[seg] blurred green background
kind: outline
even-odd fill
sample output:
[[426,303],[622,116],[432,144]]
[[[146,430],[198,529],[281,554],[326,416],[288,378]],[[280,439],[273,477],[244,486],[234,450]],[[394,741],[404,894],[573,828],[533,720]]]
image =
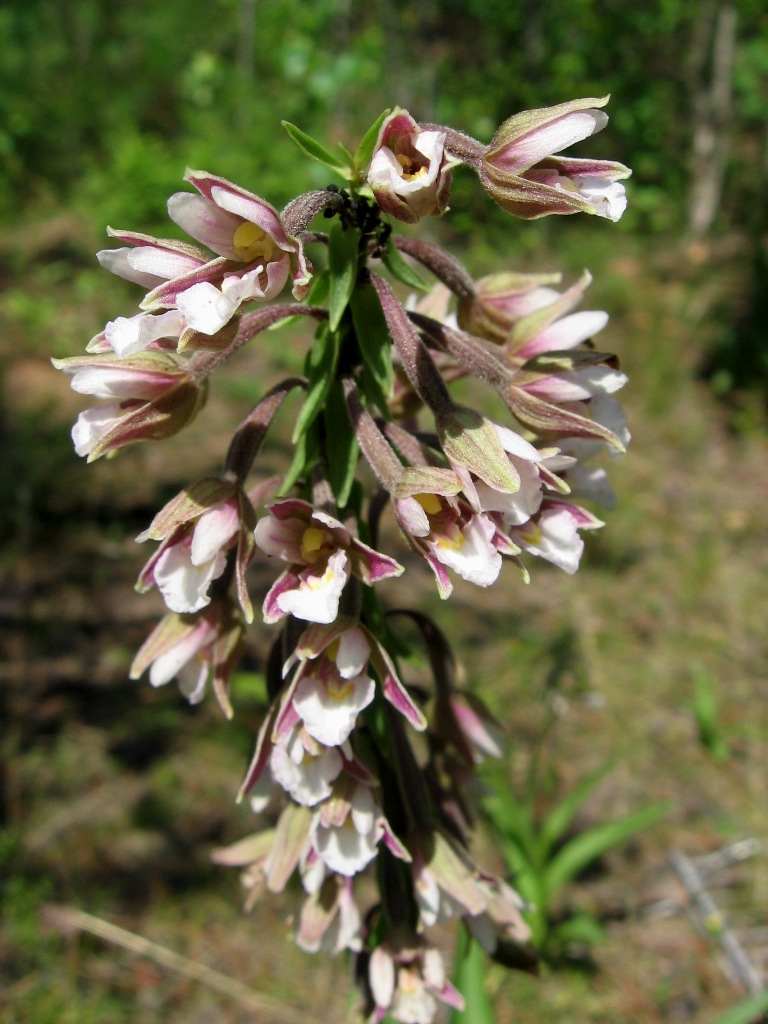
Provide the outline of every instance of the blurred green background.
[[[616,0],[190,0],[166,5],[139,0],[4,0],[0,14],[0,653],[2,723],[0,1013],[8,1022],[231,1022],[255,1019],[235,1000],[125,952],[47,924],[46,905],[70,905],[117,922],[282,1001],[284,1010],[263,1012],[257,1020],[343,1019],[348,966],[306,958],[281,936],[297,892],[241,915],[238,878],[209,864],[210,849],[251,829],[249,813],[232,804],[263,708],[260,674],[270,632],[257,626],[233,694],[237,720],[226,725],[214,707],[187,708],[175,692],[125,682],[130,659],[161,610],[154,595],[138,598],[131,587],[145,554],[132,540],[175,489],[220,465],[233,424],[284,369],[298,366],[309,335],[264,335],[221,374],[203,417],[169,445],[136,449],[87,469],[72,451],[69,428],[83,404],[50,367],[49,356],[77,355],[108,319],[133,312],[136,289],[100,270],[92,254],[107,243],[105,225],[169,235],[165,204],[189,165],[231,178],[279,207],[297,193],[328,184],[328,173],[303,158],[280,129],[280,119],[351,148],[384,107],[401,104],[419,120],[445,123],[488,141],[501,120],[522,109],[611,92],[609,128],[573,151],[629,164],[629,210],[618,226],[583,216],[517,223],[496,209],[469,172],[456,172],[449,215],[422,227],[479,274],[501,269],[595,274],[586,305],[612,314],[599,347],[618,352],[631,381],[625,397],[635,440],[628,456],[610,469],[620,501],[574,579],[534,564],[530,589],[510,572],[493,596],[462,587],[440,608],[425,573],[420,601],[454,638],[470,685],[483,695],[509,727],[511,758],[494,783],[543,814],[577,781],[612,757],[617,763],[580,810],[574,829],[590,827],[664,798],[673,808],[664,822],[604,858],[563,895],[555,915],[582,908],[602,925],[603,943],[532,980],[490,968],[487,981],[500,1021],[708,1021],[740,995],[683,912],[686,899],[665,861],[671,847],[700,855],[744,837],[768,841],[768,652],[765,638],[768,338],[768,202],[768,12],[762,0],[652,0],[642,5]],[[759,856],[730,878],[723,895],[735,933],[748,945],[768,911],[768,869]],[[256,566],[253,591],[257,604],[270,570]]]

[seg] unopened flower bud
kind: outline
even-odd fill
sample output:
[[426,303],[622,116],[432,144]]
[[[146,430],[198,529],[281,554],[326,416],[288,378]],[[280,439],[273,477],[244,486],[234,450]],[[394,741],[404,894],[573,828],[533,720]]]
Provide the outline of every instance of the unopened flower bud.
[[552,214],[569,214],[581,211],[598,215],[615,221],[619,220],[626,207],[624,188],[616,182],[631,175],[630,169],[616,162],[555,156],[563,150],[601,130],[607,124],[607,116],[599,109],[609,101],[607,97],[574,100],[551,107],[522,112],[510,118],[500,126],[486,151],[479,171],[482,182],[495,202],[508,212],[523,219],[533,219]]

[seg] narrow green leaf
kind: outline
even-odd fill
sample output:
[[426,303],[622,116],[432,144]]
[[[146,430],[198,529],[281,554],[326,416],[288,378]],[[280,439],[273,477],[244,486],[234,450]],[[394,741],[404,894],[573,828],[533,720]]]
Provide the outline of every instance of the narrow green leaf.
[[593,915],[585,911],[579,911],[571,916],[550,926],[549,935],[549,946],[556,944],[562,946],[577,943],[589,946],[596,945],[605,939],[605,930]]
[[392,241],[387,244],[383,258],[383,262],[392,275],[407,286],[419,291],[428,292],[430,288],[423,279],[404,259]]
[[336,141],[336,147],[342,160],[350,167],[352,167],[354,162],[354,158],[350,151],[340,142],[340,141]]
[[768,1012],[768,990],[758,994],[750,996],[740,1001],[713,1020],[709,1024],[758,1024]]
[[358,257],[360,234],[356,229],[346,228],[338,221],[334,221],[329,233],[328,271],[330,280],[329,321],[332,330],[337,329],[355,287],[358,271]]
[[378,296],[372,285],[366,283],[355,286],[350,301],[350,308],[358,342],[364,362],[385,396],[391,397],[394,385],[394,377],[391,354],[392,348],[392,341]]
[[335,374],[339,348],[339,335],[335,330],[329,330],[327,324],[322,324],[318,329],[315,341],[308,355],[306,372],[308,379],[307,396],[296,420],[292,440],[295,445],[319,413],[325,401]]
[[375,145],[382,125],[385,119],[390,113],[389,107],[380,115],[367,131],[363,137],[354,155],[354,168],[361,174],[366,171],[370,163]]
[[345,398],[341,382],[337,378],[331,385],[324,413],[326,440],[325,450],[329,482],[333,491],[338,507],[343,508],[347,505],[354,480],[359,454],[359,447],[349,419],[345,412]]
[[541,827],[539,838],[539,842],[543,859],[545,859],[552,847],[564,834],[570,825],[578,809],[590,793],[608,773],[612,768],[615,762],[612,758],[579,782],[557,805],[544,820]]
[[487,799],[484,806],[495,827],[505,836],[517,844],[524,852],[529,861],[533,864],[538,863],[539,843],[536,834],[535,824],[530,810],[526,804],[516,799],[507,792],[502,796],[503,790],[497,789],[495,794]]
[[317,439],[314,432],[310,427],[308,431],[304,433],[295,446],[294,457],[281,485],[278,495],[280,497],[287,495],[302,476],[306,476],[306,468],[314,464],[318,457],[318,448]]
[[348,180],[352,180],[354,174],[347,160],[341,155],[335,153],[288,121],[281,122],[286,132],[299,149],[311,158],[324,165]]
[[449,1019],[451,1024],[497,1024],[493,1007],[485,985],[487,970],[486,957],[483,949],[469,934],[466,928],[461,928],[458,935],[454,969],[454,980],[465,1001],[465,1010],[453,1010]]
[[610,849],[623,843],[636,833],[654,824],[666,815],[671,808],[667,802],[650,805],[615,821],[606,822],[578,835],[559,851],[550,862],[544,875],[545,889],[548,900],[564,885],[570,881],[585,867]]

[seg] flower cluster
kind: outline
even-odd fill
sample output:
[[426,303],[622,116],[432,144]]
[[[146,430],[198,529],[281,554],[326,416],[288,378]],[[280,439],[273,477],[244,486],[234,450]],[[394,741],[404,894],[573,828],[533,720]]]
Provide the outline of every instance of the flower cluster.
[[[472,780],[478,761],[501,754],[501,729],[475,694],[459,692],[451,646],[434,621],[415,610],[385,611],[386,581],[407,571],[401,561],[379,548],[379,523],[388,501],[404,542],[408,573],[425,560],[445,600],[459,580],[487,589],[511,560],[527,583],[531,559],[544,559],[570,574],[578,569],[586,532],[603,526],[591,506],[611,507],[614,497],[598,455],[623,453],[630,437],[614,394],[626,383],[615,358],[591,343],[608,321],[604,311],[577,311],[591,277],[561,289],[559,275],[500,272],[475,281],[455,258],[426,240],[393,234],[393,220],[411,224],[447,212],[452,173],[468,166],[495,202],[519,219],[587,211],[617,221],[626,205],[621,164],[560,156],[560,151],[605,126],[604,97],[513,115],[486,144],[445,126],[421,124],[399,107],[381,116],[353,155],[327,150],[294,126],[285,127],[301,148],[342,176],[345,183],[299,195],[280,212],[253,193],[204,171],[186,173],[194,190],[170,196],[168,214],[193,240],[187,243],[108,229],[121,246],[98,253],[102,266],[147,290],[135,314],[110,321],[82,356],[54,361],[79,392],[107,401],[82,413],[72,432],[76,452],[92,460],[139,441],[164,439],[180,430],[204,405],[208,376],[256,335],[290,317],[315,321],[303,375],[276,382],[235,430],[221,472],[191,483],[162,509],[138,540],[158,544],[139,575],[137,590],[157,588],[168,610],[136,655],[130,674],[159,687],[175,678],[189,702],[202,701],[209,681],[226,716],[234,714],[229,688],[255,614],[247,577],[253,559],[281,566],[261,600],[263,621],[276,631],[265,669],[267,699],[253,758],[240,789],[265,827],[213,855],[219,863],[240,866],[251,903],[262,891],[280,892],[297,871],[305,896],[294,918],[296,942],[306,951],[354,952],[368,1020],[430,1024],[440,1003],[462,1007],[430,929],[455,917],[493,957],[515,945],[531,961],[524,905],[510,886],[475,863],[468,849],[477,811]],[[296,389],[303,397],[294,422],[292,466],[278,479],[253,477],[260,449],[285,398]],[[407,687],[398,665],[404,617],[425,645],[431,670],[430,686]],[[455,399],[452,384],[473,377],[500,395],[509,413],[502,423]],[[357,879],[376,860],[379,900],[362,912]],[[402,302],[391,279],[423,294]],[[316,270],[304,254],[309,245],[317,247]],[[326,232],[310,224],[321,214],[330,222]],[[276,301],[290,284],[294,301]],[[412,734],[423,734],[416,756]]]

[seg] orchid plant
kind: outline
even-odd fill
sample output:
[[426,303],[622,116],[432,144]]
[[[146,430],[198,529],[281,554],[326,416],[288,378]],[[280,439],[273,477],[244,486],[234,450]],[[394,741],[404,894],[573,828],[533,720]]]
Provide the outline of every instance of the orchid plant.
[[[476,764],[501,753],[500,729],[478,697],[456,688],[454,654],[439,627],[419,610],[385,609],[386,581],[406,571],[393,554],[379,550],[379,524],[389,502],[407,548],[427,562],[441,598],[450,598],[456,576],[483,589],[495,583],[506,560],[529,582],[530,555],[574,573],[583,551],[582,533],[604,525],[581,500],[609,507],[614,499],[598,454],[620,455],[629,439],[614,393],[626,383],[615,358],[587,344],[608,320],[604,311],[574,312],[591,280],[588,274],[562,291],[558,274],[497,273],[476,281],[456,259],[431,242],[392,229],[447,213],[452,173],[467,165],[499,207],[521,219],[586,212],[617,221],[624,210],[626,168],[614,162],[563,157],[559,152],[605,127],[604,96],[521,113],[506,120],[488,145],[445,126],[418,123],[405,109],[385,110],[355,150],[329,149],[288,123],[285,130],[305,154],[329,167],[344,183],[299,195],[280,212],[262,198],[210,172],[187,171],[193,191],[170,196],[168,214],[194,241],[185,242],[108,228],[119,246],[97,254],[102,266],[147,290],[136,315],[111,320],[79,357],[54,361],[79,392],[106,400],[82,413],[72,431],[76,452],[91,461],[134,443],[171,437],[202,410],[209,376],[255,336],[287,320],[314,324],[303,374],[276,382],[235,430],[220,473],[192,482],[164,507],[138,539],[158,544],[138,577],[138,590],[159,589],[168,610],[136,655],[130,675],[160,686],[174,679],[189,702],[200,702],[210,684],[225,716],[234,715],[228,687],[254,616],[247,569],[256,558],[275,563],[275,580],[261,599],[263,620],[276,628],[266,673],[270,701],[239,793],[269,825],[214,855],[218,863],[242,867],[249,905],[265,891],[280,892],[297,873],[304,895],[293,918],[295,940],[304,951],[354,954],[366,1019],[428,1024],[440,1003],[464,1007],[432,936],[434,926],[454,917],[500,963],[532,962],[524,902],[508,883],[474,862],[468,848],[475,817],[471,781]],[[293,431],[294,459],[278,480],[258,476],[258,456],[279,407],[294,390],[303,396]],[[434,682],[431,694],[405,686],[397,662],[403,617],[423,638]],[[510,415],[500,424],[452,397],[454,381],[475,376],[502,396]],[[359,875],[375,863],[378,895],[372,906],[359,906]],[[401,300],[402,284],[421,298]],[[416,758],[413,731],[425,734]]]

